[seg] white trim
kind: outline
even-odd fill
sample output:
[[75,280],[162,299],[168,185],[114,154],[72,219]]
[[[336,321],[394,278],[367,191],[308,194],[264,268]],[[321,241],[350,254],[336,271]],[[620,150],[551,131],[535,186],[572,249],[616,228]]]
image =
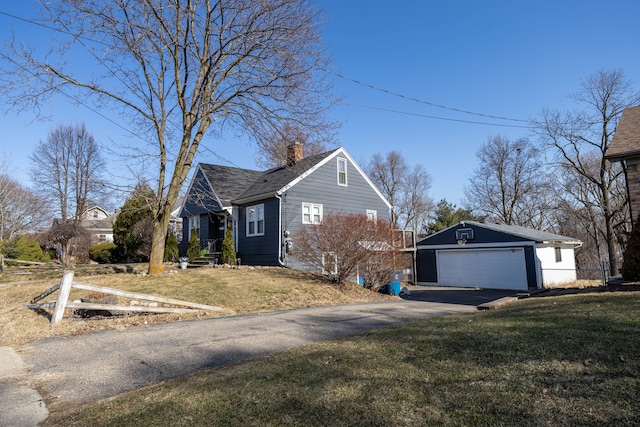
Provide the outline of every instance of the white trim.
[[388,209],[392,209],[392,207],[388,200],[384,197],[380,191],[346,151],[343,147],[340,147],[324,159],[289,183],[276,192],[276,194],[281,195],[287,191],[309,175],[314,172],[340,154],[348,159],[348,160],[355,169],[365,180],[383,202],[384,202]]
[[[371,209],[366,209],[366,211],[367,219],[375,223],[377,223],[377,210]],[[369,217],[371,213],[371,220]]]
[[[264,236],[266,227],[265,219],[264,204],[256,204],[258,205],[247,206],[245,209],[245,223],[246,227],[245,231],[246,237]],[[249,209],[256,209],[256,219],[253,221],[249,221]],[[258,231],[258,226],[260,219],[260,211],[262,214],[262,232]],[[255,225],[253,234],[249,232],[250,228],[249,225],[253,222]]]
[[223,205],[218,196],[214,188],[208,178],[207,174],[202,170],[201,163],[198,163],[195,171],[190,181],[187,191],[183,200],[182,205],[177,216],[183,217],[181,215],[183,212],[193,185],[196,179],[198,172],[201,171],[208,185],[211,192],[215,197],[215,199],[220,206],[224,209]]
[[[302,224],[320,224],[323,219],[323,204],[317,204],[304,202],[302,203],[301,220]],[[314,222],[313,216],[314,218],[314,208],[319,208],[319,220]],[[309,208],[309,221],[305,221],[305,206]]]
[[456,244],[428,245],[418,245],[415,249],[432,249],[436,250],[445,249],[461,249],[474,248],[478,249],[485,248],[497,248],[518,247],[529,246],[536,247],[536,242],[532,241],[523,241],[519,242],[506,242],[484,243],[467,243],[463,246]]
[[[337,275],[338,273],[338,269],[337,254],[334,252],[323,252],[322,255],[322,264],[323,274],[330,274]],[[333,257],[333,267],[334,267],[333,271],[327,271],[325,268],[326,263],[325,260],[325,254],[326,254]]]
[[[344,157],[337,157],[336,159],[337,161],[336,166],[337,180],[337,184],[340,186],[347,187],[348,185],[348,160]],[[340,182],[341,173],[343,173],[344,173],[344,183]],[[340,171],[340,165],[344,163],[344,172]]]

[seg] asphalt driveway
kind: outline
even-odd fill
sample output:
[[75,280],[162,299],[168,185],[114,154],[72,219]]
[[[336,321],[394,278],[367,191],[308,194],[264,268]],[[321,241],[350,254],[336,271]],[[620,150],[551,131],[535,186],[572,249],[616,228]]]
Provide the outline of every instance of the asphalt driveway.
[[428,302],[470,306],[476,306],[505,297],[512,296],[516,296],[523,292],[514,290],[488,289],[424,286],[410,286],[409,289],[411,293],[407,296],[401,295],[402,298],[406,300]]
[[[73,405],[99,400],[155,383],[188,375],[196,372],[311,343],[338,338],[421,319],[452,314],[476,312],[476,306],[490,298],[499,298],[503,293],[429,289],[413,290],[410,297],[388,302],[309,308],[160,324],[123,330],[111,330],[71,337],[60,337],[40,340],[23,349],[17,357],[7,348],[9,357],[0,357],[0,365],[11,362],[19,365],[14,369],[10,368],[16,378],[0,377],[2,400],[0,407],[0,425],[35,425],[46,416],[47,410],[43,405]],[[25,381],[35,388],[45,399],[23,387]]]

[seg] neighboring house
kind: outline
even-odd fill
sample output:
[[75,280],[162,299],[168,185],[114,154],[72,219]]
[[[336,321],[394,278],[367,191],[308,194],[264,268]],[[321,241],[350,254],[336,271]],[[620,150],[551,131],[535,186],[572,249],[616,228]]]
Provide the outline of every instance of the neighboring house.
[[196,230],[203,248],[207,248],[209,252],[219,252],[226,228],[232,230],[237,255],[243,265],[283,265],[295,267],[303,267],[291,255],[291,250],[296,244],[295,238],[297,230],[309,224],[320,223],[327,213],[356,213],[366,215],[373,220],[381,219],[389,220],[391,205],[346,151],[342,148],[303,158],[302,145],[296,144],[289,147],[287,165],[262,172],[232,167],[206,164],[198,164],[188,190],[180,216],[183,218],[183,238],[179,249],[183,255],[186,251],[191,230]]
[[605,157],[612,162],[619,161],[623,168],[627,185],[627,189],[629,202],[629,213],[633,227],[637,221],[640,215],[640,106],[629,107],[624,109]]
[[534,288],[551,287],[576,280],[574,249],[583,244],[577,239],[523,227],[498,224],[486,224],[473,221],[463,221],[455,225],[425,238],[417,243],[417,283],[423,285],[523,290]]
[[[118,209],[115,214],[110,214],[105,210],[97,206],[94,206],[83,213],[81,217],[80,225],[91,233],[91,245],[114,241],[113,232],[113,228],[119,212]],[[178,215],[182,207],[183,199],[180,199],[176,205],[177,206],[171,213],[168,231],[175,234],[179,243],[182,238],[182,219]]]
[[108,242],[113,242],[113,228],[117,215],[112,215],[103,209],[97,206],[94,206],[83,213],[81,217],[80,225],[91,233],[91,241],[92,245]]

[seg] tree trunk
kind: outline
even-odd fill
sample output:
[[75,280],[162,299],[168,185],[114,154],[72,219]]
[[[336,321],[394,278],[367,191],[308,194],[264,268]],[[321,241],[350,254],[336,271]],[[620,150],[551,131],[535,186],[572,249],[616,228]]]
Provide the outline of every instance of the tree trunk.
[[158,220],[154,222],[151,252],[149,262],[148,274],[151,275],[160,274],[164,273],[164,265],[163,263],[166,238],[168,230],[169,221],[171,213],[170,205],[167,203],[162,206],[161,210],[158,214]]

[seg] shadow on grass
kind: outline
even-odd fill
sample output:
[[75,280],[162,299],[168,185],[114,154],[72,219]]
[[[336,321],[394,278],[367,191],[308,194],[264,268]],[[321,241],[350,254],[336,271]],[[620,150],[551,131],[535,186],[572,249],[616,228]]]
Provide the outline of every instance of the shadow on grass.
[[637,425],[640,421],[640,404],[636,394],[640,374],[640,318],[638,314],[639,294],[570,295],[556,298],[531,299],[494,311],[424,320],[343,339],[315,344],[208,371],[119,397],[59,423],[126,425],[306,425],[310,426],[343,425],[383,426],[399,425]]

